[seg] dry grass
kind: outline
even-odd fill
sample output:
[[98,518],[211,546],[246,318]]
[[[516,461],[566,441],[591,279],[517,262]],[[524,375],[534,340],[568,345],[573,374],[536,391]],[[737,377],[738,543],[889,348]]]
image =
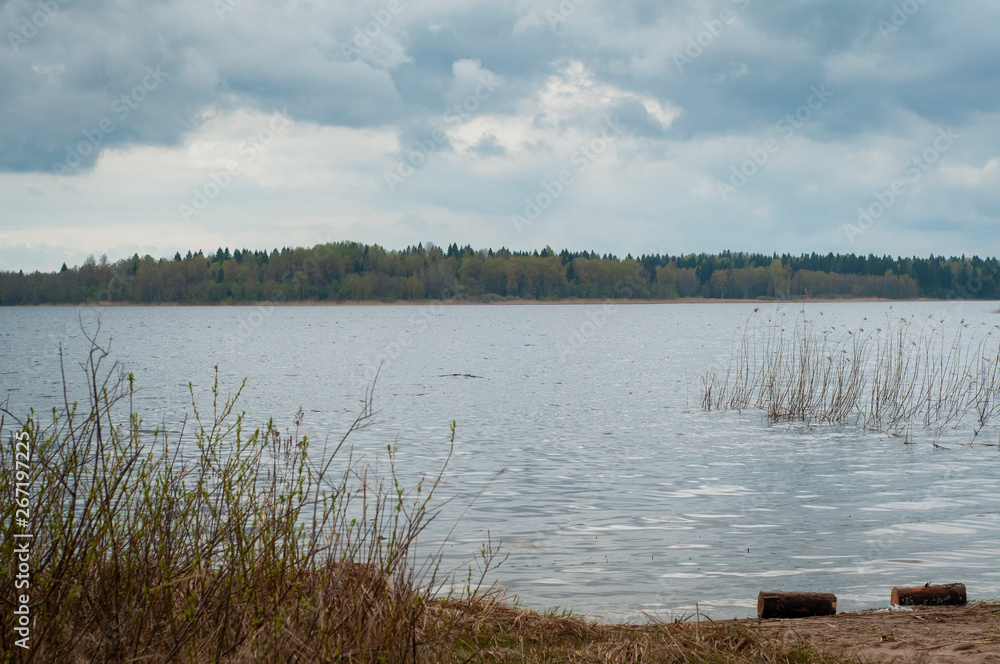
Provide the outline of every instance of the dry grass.
[[949,339],[943,323],[918,325],[911,319],[895,319],[887,314],[886,321],[852,330],[818,329],[815,323],[798,317],[790,325],[783,317],[765,324],[748,324],[734,341],[726,373],[707,372],[702,379],[702,404],[705,409],[762,410],[770,422],[802,421],[856,425],[909,438],[913,427],[932,431],[936,442],[945,430],[967,427],[975,440],[1000,411],[1000,340],[994,328],[983,325],[972,329],[963,321]]
[[650,618],[646,625],[611,625],[594,623],[583,618],[541,614],[509,605],[502,596],[494,593],[468,599],[447,601],[438,609],[448,615],[446,620],[454,631],[454,645],[442,661],[495,663],[504,662],[628,663],[649,662],[678,663],[684,662],[757,663],[839,662],[847,661],[818,652],[802,640],[764,634],[755,624],[735,621],[718,622],[681,620],[666,622]]

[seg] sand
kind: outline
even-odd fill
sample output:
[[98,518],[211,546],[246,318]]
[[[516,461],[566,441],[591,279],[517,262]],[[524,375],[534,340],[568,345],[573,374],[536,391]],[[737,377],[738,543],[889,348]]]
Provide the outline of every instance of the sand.
[[807,639],[816,649],[866,662],[985,663],[1000,663],[1000,600],[960,607],[918,607],[911,610],[871,611],[805,619],[759,621],[759,629],[778,637]]

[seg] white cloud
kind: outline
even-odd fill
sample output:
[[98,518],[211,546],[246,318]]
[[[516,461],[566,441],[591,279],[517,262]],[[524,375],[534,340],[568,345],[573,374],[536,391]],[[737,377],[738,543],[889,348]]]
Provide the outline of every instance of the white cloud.
[[943,163],[940,169],[944,180],[949,183],[968,188],[978,188],[989,184],[995,190],[1000,181],[1000,158],[991,158],[981,167],[958,163]]
[[537,96],[538,119],[547,124],[562,126],[576,124],[581,121],[591,121],[596,117],[609,112],[614,106],[623,101],[635,100],[641,103],[651,115],[667,128],[679,114],[679,110],[660,102],[654,97],[624,90],[614,85],[602,82],[579,61],[569,61],[557,74],[549,77]]

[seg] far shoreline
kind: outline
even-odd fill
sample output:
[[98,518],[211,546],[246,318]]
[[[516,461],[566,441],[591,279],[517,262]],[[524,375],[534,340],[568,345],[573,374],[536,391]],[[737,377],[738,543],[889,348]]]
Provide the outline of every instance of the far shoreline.
[[565,298],[549,300],[514,298],[485,299],[474,297],[462,298],[382,301],[376,300],[334,301],[306,300],[195,303],[169,302],[142,303],[138,302],[111,302],[53,303],[0,305],[0,309],[6,308],[87,307],[214,307],[307,306],[372,307],[413,306],[497,306],[596,305],[618,305],[743,304],[761,306],[777,304],[870,303],[958,302],[1000,302],[1000,300],[923,298],[901,299],[879,298],[848,298],[748,299],[698,297],[670,299]]

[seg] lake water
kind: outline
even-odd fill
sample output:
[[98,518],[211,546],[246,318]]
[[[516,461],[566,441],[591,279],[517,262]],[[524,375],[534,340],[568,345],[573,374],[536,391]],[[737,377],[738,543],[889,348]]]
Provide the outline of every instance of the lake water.
[[[457,496],[427,534],[429,540],[444,536],[476,492],[487,486],[457,525],[446,549],[449,561],[471,559],[488,532],[511,554],[494,576],[529,607],[566,607],[610,620],[639,618],[642,610],[666,617],[699,608],[713,617],[754,616],[757,591],[766,589],[836,592],[840,611],[887,605],[891,586],[964,581],[972,598],[1000,597],[1000,449],[968,445],[969,431],[949,432],[935,449],[929,436],[914,432],[915,444],[853,427],[768,425],[758,413],[704,412],[700,407],[700,377],[707,368],[725,368],[734,332],[749,319],[804,315],[825,325],[861,326],[889,316],[995,325],[997,303],[922,303],[779,304],[739,304],[308,307],[0,308],[0,394],[15,412],[42,411],[62,401],[57,347],[63,343],[67,370],[78,384],[84,344],[80,328],[100,315],[101,335],[111,335],[113,356],[135,374],[140,391],[135,405],[147,422],[174,426],[189,408],[188,381],[203,401],[217,364],[224,391],[250,378],[240,403],[252,421],[263,423],[269,415],[287,427],[299,406],[305,411],[304,429],[314,440],[342,434],[359,409],[365,388],[381,362],[375,397],[379,423],[352,439],[357,449],[371,458],[396,439],[400,469],[411,486],[419,475],[436,473],[448,453],[449,423],[457,421],[457,437],[442,496]],[[998,441],[994,428],[979,439]]]

